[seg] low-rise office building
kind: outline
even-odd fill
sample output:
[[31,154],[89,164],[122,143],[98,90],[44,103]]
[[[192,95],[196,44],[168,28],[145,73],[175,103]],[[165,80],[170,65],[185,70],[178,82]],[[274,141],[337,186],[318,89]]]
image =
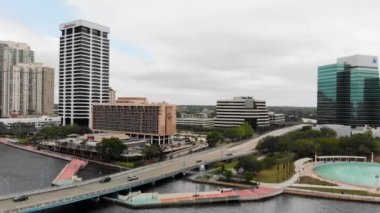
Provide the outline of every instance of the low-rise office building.
[[150,103],[144,98],[140,98],[133,100],[133,98],[122,98],[117,99],[115,104],[105,103],[92,104],[91,121],[91,128],[96,131],[103,131],[122,132],[128,135],[132,138],[145,138],[151,143],[155,142],[160,145],[164,145],[170,142],[172,135],[174,135],[176,131],[176,109],[175,105],[169,104],[164,102],[162,103]]
[[2,118],[0,119],[0,123],[4,123],[9,129],[13,124],[20,123],[34,125],[36,129],[39,129],[43,127],[53,125],[57,125],[57,126],[61,124],[61,118],[57,116],[57,117],[42,116],[40,117],[30,117],[10,118]]
[[214,127],[215,118],[208,118],[207,114],[203,113],[191,114],[182,113],[180,118],[177,118],[177,125],[186,126],[197,126],[206,128],[210,128]]
[[231,100],[217,100],[216,114],[215,127],[220,128],[229,128],[239,126],[245,122],[249,123],[253,129],[260,127],[270,126],[270,121],[265,101],[253,99],[252,97],[235,97]]
[[270,125],[283,125],[285,122],[285,115],[281,113],[278,113],[270,112],[268,113],[269,115],[270,121]]

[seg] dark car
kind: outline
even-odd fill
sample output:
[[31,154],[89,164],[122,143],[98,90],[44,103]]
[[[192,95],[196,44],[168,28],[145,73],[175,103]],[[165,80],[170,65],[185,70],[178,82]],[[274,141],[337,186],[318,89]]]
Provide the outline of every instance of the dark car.
[[105,177],[103,178],[98,182],[103,183],[110,182],[111,181],[111,177]]
[[21,196],[14,197],[13,200],[14,202],[18,202],[28,200],[28,196],[26,195],[19,195]]

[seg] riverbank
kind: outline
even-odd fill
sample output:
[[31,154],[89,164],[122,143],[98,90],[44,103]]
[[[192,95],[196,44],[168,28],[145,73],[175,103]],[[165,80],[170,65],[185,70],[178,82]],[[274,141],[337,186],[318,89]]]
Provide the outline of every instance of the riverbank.
[[335,192],[337,193],[319,191],[317,190],[310,190],[299,188],[289,187],[284,190],[284,194],[289,194],[293,195],[309,197],[314,197],[326,199],[330,199],[346,201],[364,202],[369,203],[376,203],[380,204],[380,197],[372,196],[369,195],[367,196],[360,195],[350,194],[345,193],[344,189],[338,190],[336,191],[341,191],[341,193]]
[[258,188],[242,189],[238,190],[226,189],[221,189],[217,191],[200,192],[190,193],[170,193],[166,194],[154,193],[144,193],[136,192],[126,196],[118,195],[117,198],[107,197],[103,199],[131,208],[139,209],[150,208],[156,208],[172,206],[194,205],[205,204],[218,203],[239,202],[259,200],[270,198],[279,195],[284,191],[280,189],[265,187],[260,187]]
[[[332,199],[348,201],[366,202],[373,203],[380,203],[380,193],[373,192],[373,189],[366,189],[355,187],[337,185],[333,186],[324,185],[302,184],[297,183],[300,174],[305,174],[305,172],[310,170],[312,159],[310,158],[305,158],[297,160],[294,164],[296,173],[291,178],[286,181],[282,183],[274,184],[265,183],[261,183],[261,186],[268,187],[283,189],[284,193],[287,194],[302,196],[315,197],[325,199]],[[195,183],[200,183],[218,185],[228,187],[232,187],[249,188],[250,185],[242,183],[226,182],[210,179],[198,179],[194,177],[189,179]]]
[[51,183],[53,185],[58,186],[62,186],[71,184],[75,181],[80,181],[82,180],[75,175],[82,169],[86,167],[89,161],[74,158],[72,157],[52,152],[48,152],[36,149],[35,147],[28,145],[19,145],[15,143],[10,142],[10,140],[6,138],[0,138],[0,143],[8,146],[26,151],[35,153],[37,154],[69,161],[65,166],[54,179]]
[[5,138],[0,138],[0,143],[8,146],[26,151],[33,152],[37,154],[43,155],[60,159],[68,161],[71,161],[72,159],[71,157],[67,156],[54,152],[50,152],[39,150],[34,147],[30,145],[18,145],[15,143],[9,142],[9,139]]

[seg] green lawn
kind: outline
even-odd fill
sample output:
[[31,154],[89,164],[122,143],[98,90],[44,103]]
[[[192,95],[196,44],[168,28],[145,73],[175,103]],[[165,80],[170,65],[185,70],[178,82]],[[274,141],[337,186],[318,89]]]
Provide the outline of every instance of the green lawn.
[[359,190],[341,189],[328,188],[310,187],[291,187],[293,188],[309,190],[315,191],[328,192],[333,193],[337,193],[342,194],[342,192],[345,194],[356,195],[367,196],[371,196],[380,197],[380,194],[371,193],[366,191]]
[[336,184],[330,183],[326,181],[320,180],[312,177],[306,176],[301,176],[298,182],[296,183],[305,184],[317,185],[332,186],[337,186]]
[[279,170],[277,170],[277,166],[273,166],[272,168],[263,170],[256,174],[253,178],[254,181],[262,182],[267,183],[276,183],[285,181],[292,177],[294,174],[294,164],[292,161],[290,164],[291,168],[290,169],[290,174],[286,174],[286,170],[283,169],[282,165],[280,165]]
[[210,173],[215,174],[219,174],[221,172],[221,168],[223,164],[225,169],[225,170],[229,170],[234,168],[237,164],[238,162],[237,160],[233,160],[229,163],[225,163],[221,162],[215,163],[211,166],[216,167],[210,170]]
[[135,164],[134,166],[134,162],[124,162],[118,161],[120,162],[115,162],[116,165],[128,168],[134,168]]

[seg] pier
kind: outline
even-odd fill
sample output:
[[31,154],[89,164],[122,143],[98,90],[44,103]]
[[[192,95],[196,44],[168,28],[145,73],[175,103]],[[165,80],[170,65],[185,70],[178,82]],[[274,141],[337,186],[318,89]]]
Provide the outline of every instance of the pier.
[[[83,168],[87,165],[87,161],[82,160],[78,159],[72,159],[61,171],[57,177],[53,180],[52,185],[60,186],[72,184],[76,179],[76,174],[79,170]],[[79,178],[78,181],[80,181]]]

